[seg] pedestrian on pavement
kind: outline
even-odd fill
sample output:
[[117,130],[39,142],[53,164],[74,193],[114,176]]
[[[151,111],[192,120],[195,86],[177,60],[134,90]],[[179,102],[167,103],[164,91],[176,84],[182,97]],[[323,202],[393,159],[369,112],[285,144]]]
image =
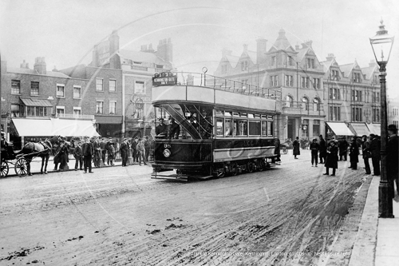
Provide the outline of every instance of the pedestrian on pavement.
[[82,146],[82,150],[84,163],[84,173],[87,173],[87,170],[89,170],[89,173],[93,173],[92,170],[92,166],[91,161],[92,163],[92,157],[94,153],[93,141],[95,140],[91,139],[90,141],[89,137],[85,137],[85,141]]
[[370,144],[370,149],[372,157],[372,161],[374,176],[379,176],[380,174],[380,162],[381,158],[380,151],[380,142],[379,137],[373,134],[370,134],[371,141]]
[[107,151],[105,147],[106,145],[106,139],[104,138],[102,138],[100,142],[101,154],[102,164],[105,165],[105,159]]
[[365,170],[367,175],[371,174],[371,171],[369,162],[369,158],[371,158],[370,146],[370,142],[368,137],[365,135],[363,135],[362,138],[362,154],[365,166]]
[[339,141],[339,160],[342,161],[347,161],[347,156],[349,144],[343,136]]
[[75,144],[74,153],[73,153],[75,160],[75,171],[77,171],[79,166],[79,170],[83,170],[83,156],[82,149],[80,141],[76,141]]
[[146,161],[145,157],[146,159],[145,152],[145,140],[142,138],[141,138],[138,143],[137,146],[137,150],[139,154],[138,153],[139,159],[139,163],[140,167],[141,165],[142,160],[145,166],[146,165]]
[[137,149],[138,139],[136,136],[134,139],[132,139],[131,147],[132,151],[133,163],[136,162],[138,162],[138,153]]
[[350,156],[350,167],[348,167],[354,170],[357,170],[357,166],[359,154],[359,148],[357,143],[357,139],[356,137],[352,137],[351,143],[349,148]]
[[329,168],[332,168],[333,170],[332,175],[330,176],[335,176],[336,170],[338,167],[338,148],[336,144],[335,140],[333,140],[329,142],[329,145],[327,149],[327,153],[325,165],[326,169],[326,173],[323,174],[325,175],[329,175]]
[[112,166],[114,165],[115,151],[114,143],[110,142],[109,142],[107,146],[107,150],[108,156],[107,163],[108,165],[112,165]]
[[127,166],[128,157],[129,147],[127,142],[127,138],[125,138],[122,142],[120,146],[120,151],[122,159],[122,166]]
[[94,156],[93,160],[94,162],[94,166],[98,168],[101,166],[101,156],[102,158],[101,151],[101,147],[99,139],[97,137],[93,137],[94,142],[93,140]]
[[316,137],[310,145],[311,155],[311,160],[312,168],[315,163],[315,167],[317,167],[318,161],[318,154],[320,147],[318,143]]
[[293,143],[292,146],[293,144],[293,154],[295,159],[298,159],[297,156],[300,155],[300,146],[299,137],[296,137],[296,138]]
[[145,150],[145,161],[148,162],[150,153],[151,141],[149,137],[147,136],[146,135],[144,140]]
[[280,142],[279,138],[276,138],[274,143],[275,145],[275,147],[274,154],[277,155],[276,160],[277,163],[280,163],[281,162],[281,158],[280,145],[281,145]]
[[327,147],[326,143],[322,135],[320,135],[319,138],[319,152],[320,164],[324,164],[325,163]]
[[399,162],[399,141],[397,133],[397,126],[391,123],[388,127],[388,141],[386,158],[387,172],[387,179],[389,184],[391,197],[394,198],[395,194],[394,183],[396,183],[396,189],[398,197],[399,195],[399,166],[398,168]]

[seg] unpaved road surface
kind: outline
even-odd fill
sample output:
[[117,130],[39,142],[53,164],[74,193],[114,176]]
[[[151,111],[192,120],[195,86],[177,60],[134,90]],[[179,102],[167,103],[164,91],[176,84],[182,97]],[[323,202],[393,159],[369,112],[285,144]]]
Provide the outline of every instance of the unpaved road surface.
[[135,166],[94,169],[94,175],[74,171],[27,177],[0,179],[0,265],[222,265],[346,265],[349,259],[353,243],[340,240],[345,233],[342,229],[360,188],[369,185],[361,165],[357,171],[348,169],[348,162],[339,162],[338,174],[334,177],[322,175],[324,167],[310,167],[310,154],[305,150],[296,161],[290,155],[283,155],[283,165],[267,171],[199,182],[184,183],[150,179],[151,168],[147,166]]

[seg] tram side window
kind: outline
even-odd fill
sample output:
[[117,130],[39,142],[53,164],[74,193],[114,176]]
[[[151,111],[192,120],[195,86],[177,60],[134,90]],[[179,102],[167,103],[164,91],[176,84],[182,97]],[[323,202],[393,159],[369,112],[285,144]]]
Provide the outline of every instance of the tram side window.
[[216,135],[219,136],[223,136],[223,118],[216,118]]
[[232,120],[230,119],[225,119],[225,122],[224,127],[225,125],[224,132],[224,136],[232,136],[233,134],[233,129]]
[[271,121],[267,121],[267,136],[273,136],[273,122]]
[[235,127],[236,133],[235,135],[240,136],[247,136],[248,132],[247,120],[234,120]]
[[261,122],[259,121],[249,121],[249,135],[255,136],[253,135],[260,136],[261,134]]
[[263,136],[267,136],[267,122],[265,121],[260,122],[263,124],[261,124],[262,130],[262,134]]

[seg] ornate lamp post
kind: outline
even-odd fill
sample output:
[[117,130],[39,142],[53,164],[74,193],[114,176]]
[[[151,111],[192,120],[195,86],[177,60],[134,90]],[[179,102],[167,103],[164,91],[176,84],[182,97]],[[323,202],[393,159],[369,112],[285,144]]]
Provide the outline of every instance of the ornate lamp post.
[[379,218],[394,218],[393,211],[392,200],[387,178],[386,152],[387,140],[387,110],[386,87],[386,66],[388,62],[394,40],[394,36],[388,35],[388,32],[383,24],[382,20],[376,35],[369,40],[372,47],[375,58],[380,68],[381,100],[380,98],[381,106],[381,177],[379,187]]

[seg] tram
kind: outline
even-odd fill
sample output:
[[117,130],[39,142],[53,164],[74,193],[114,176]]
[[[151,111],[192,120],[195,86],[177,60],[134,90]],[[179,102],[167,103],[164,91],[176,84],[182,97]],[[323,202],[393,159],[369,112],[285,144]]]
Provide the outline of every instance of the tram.
[[[275,147],[278,142],[275,123],[277,113],[276,108],[276,91],[263,91],[255,87],[246,87],[235,81],[229,81],[202,73],[197,77],[190,73],[186,77],[181,73],[167,72],[153,75],[152,102],[155,109],[155,116],[157,121],[154,148],[153,178],[188,180],[192,178],[198,179],[219,178],[228,175],[235,175],[245,172],[261,171],[275,165],[279,157]],[[181,74],[183,82],[178,82]],[[160,124],[169,120],[169,124]]]

